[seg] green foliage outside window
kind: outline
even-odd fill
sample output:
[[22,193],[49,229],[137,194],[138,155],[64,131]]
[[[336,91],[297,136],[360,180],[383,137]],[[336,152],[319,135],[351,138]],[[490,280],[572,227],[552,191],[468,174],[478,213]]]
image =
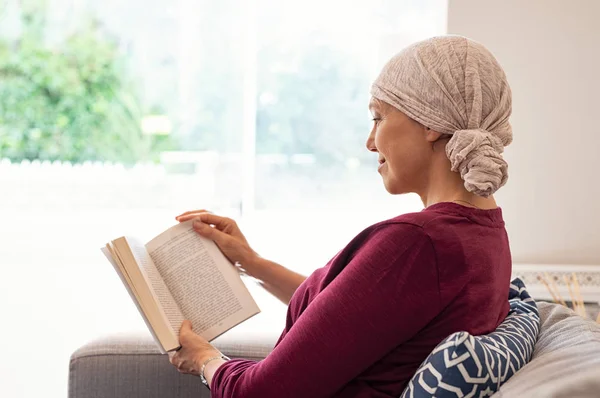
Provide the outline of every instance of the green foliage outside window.
[[140,124],[142,113],[134,92],[128,85],[120,61],[116,43],[106,38],[96,24],[91,21],[84,28],[57,45],[49,46],[44,44],[44,3],[39,1],[25,2],[21,15],[22,32],[17,40],[0,40],[0,158],[8,158],[16,162],[25,159],[81,161],[90,160],[104,160],[131,163],[138,160],[150,160],[155,152],[156,139],[142,134]]
[[[178,119],[189,104],[183,104],[177,89],[178,64],[187,60],[176,58],[168,50],[177,44],[177,35],[173,35],[160,46],[154,42],[151,61],[144,65],[144,72],[150,71],[152,77],[144,76],[119,48],[123,48],[119,31],[110,37],[95,20],[81,21],[77,30],[57,43],[46,43],[45,33],[48,27],[44,0],[23,0],[21,4],[21,32],[16,39],[0,38],[0,157],[18,161],[25,159],[81,161],[94,160],[123,162],[156,161],[161,150],[216,150],[222,153],[240,151],[242,139],[242,96],[240,47],[230,45],[239,38],[226,36],[228,16],[217,17],[216,3],[207,2],[203,7],[204,18],[197,21],[203,28],[197,40],[200,54],[192,89],[188,94],[193,102],[186,124]],[[331,46],[317,44],[314,36],[304,43],[290,47],[283,41],[272,39],[258,52],[256,150],[258,154],[313,154],[320,164],[342,164],[350,157],[364,158],[368,155],[363,147],[368,131],[368,78],[363,65],[351,56]],[[171,135],[144,135],[141,120],[148,114],[167,115],[174,124]],[[160,31],[177,32],[178,27],[176,19],[162,27]],[[144,41],[148,32],[141,30],[138,36]],[[138,91],[155,94],[138,97]]]

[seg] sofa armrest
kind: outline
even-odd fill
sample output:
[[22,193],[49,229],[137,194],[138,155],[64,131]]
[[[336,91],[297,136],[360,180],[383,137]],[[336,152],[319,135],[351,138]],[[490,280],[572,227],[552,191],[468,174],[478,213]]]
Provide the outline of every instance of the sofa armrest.
[[[198,377],[180,374],[170,363],[167,356],[160,353],[150,335],[146,333],[116,335],[98,339],[88,343],[73,353],[70,360],[69,381],[69,398],[76,398],[192,398],[207,398],[211,395]],[[232,358],[241,358],[258,361],[264,358],[272,349],[277,337],[271,334],[245,336],[241,338],[235,334],[228,333],[212,341],[214,345],[225,354]]]

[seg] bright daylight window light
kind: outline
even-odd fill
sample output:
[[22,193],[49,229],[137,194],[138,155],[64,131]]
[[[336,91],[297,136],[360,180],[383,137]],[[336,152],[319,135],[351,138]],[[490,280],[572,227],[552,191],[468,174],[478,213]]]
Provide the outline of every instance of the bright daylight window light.
[[[385,60],[408,43],[446,31],[446,0],[279,1],[271,0],[155,0],[105,1],[79,0],[7,0],[0,4],[0,71],[11,69],[11,74],[0,73],[0,182],[3,188],[0,197],[1,237],[0,258],[5,282],[0,290],[1,303],[3,316],[14,326],[2,328],[0,336],[7,343],[0,367],[3,382],[0,395],[9,397],[66,396],[68,360],[73,350],[97,335],[146,329],[119,280],[98,249],[104,242],[127,233],[147,240],[173,224],[175,214],[202,207],[238,219],[255,250],[305,275],[322,265],[367,224],[421,207],[418,198],[388,196],[377,173],[377,158],[364,147],[371,123],[367,110],[369,85]],[[255,298],[276,329],[280,326],[282,307],[258,291]],[[35,383],[31,383],[31,358],[35,358]]]

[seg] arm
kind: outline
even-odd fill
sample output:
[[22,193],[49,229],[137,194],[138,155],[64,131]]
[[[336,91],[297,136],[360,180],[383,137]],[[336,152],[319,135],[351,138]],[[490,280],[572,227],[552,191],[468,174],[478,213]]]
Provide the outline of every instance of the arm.
[[297,289],[307,278],[286,268],[281,265],[266,259],[257,256],[256,258],[247,265],[243,266],[247,274],[257,279],[263,288],[285,304],[288,305],[291,298]]
[[212,397],[217,398],[284,396],[291,398],[312,397],[330,397],[398,345],[412,337],[441,311],[436,260],[431,241],[418,227],[404,224],[388,224],[374,228],[368,238],[369,244],[360,248],[342,271],[309,305],[273,352],[261,362],[234,360],[216,365],[212,371]]
[[[298,287],[307,278],[271,261],[260,257],[257,257],[252,267],[245,268],[247,273],[260,281],[260,285],[285,304],[289,304],[290,299]],[[215,360],[208,363],[205,368],[204,374],[210,386],[212,385],[212,379],[218,368],[227,361],[221,360]],[[248,273],[248,268],[254,270],[255,274]]]

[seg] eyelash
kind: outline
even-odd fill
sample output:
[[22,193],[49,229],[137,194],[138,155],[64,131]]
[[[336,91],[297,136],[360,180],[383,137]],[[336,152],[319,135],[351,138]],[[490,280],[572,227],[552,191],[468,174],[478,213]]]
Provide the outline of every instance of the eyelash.
[[381,118],[374,118],[372,119],[376,124],[379,123],[381,120]]

